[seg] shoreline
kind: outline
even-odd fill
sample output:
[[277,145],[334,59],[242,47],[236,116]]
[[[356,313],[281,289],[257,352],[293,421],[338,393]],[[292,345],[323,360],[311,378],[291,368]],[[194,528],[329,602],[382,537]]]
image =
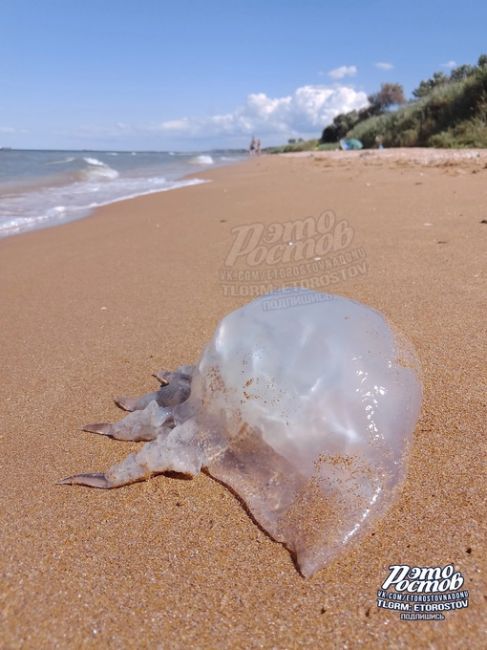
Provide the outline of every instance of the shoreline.
[[[430,167],[455,166],[461,163],[475,167],[483,164],[487,165],[487,149],[440,149],[429,147],[374,149],[366,149],[358,151],[308,151],[273,154],[262,154],[261,159],[269,157],[296,158],[309,158],[339,165],[343,163],[361,163],[370,164],[388,162],[398,165],[406,164]],[[207,180],[205,176],[219,169],[244,165],[252,160],[248,158],[237,161],[216,164],[205,166],[200,170],[188,173],[172,181],[174,184],[183,183],[172,187],[150,190],[130,196],[118,198],[104,202],[90,209],[88,213],[61,223],[54,223],[35,227],[29,230],[0,237],[0,241],[13,237],[65,225],[80,220],[95,216],[102,209],[116,204],[134,200],[148,196],[161,194],[212,181],[210,176]],[[196,181],[194,183],[184,183],[192,180]]]
[[[485,449],[484,363],[485,217],[487,168],[474,160],[439,166],[355,156],[337,161],[285,155],[263,157],[198,173],[213,182],[129,199],[97,209],[86,218],[0,240],[4,373],[1,389],[3,421],[0,450],[5,465],[1,476],[3,609],[2,640],[7,647],[123,647],[167,645],[172,648],[327,646],[376,647],[481,645],[486,566],[482,549],[487,526],[480,510],[485,484],[480,450]],[[327,211],[352,229],[352,239],[344,248],[325,253],[324,259],[361,249],[366,257],[343,264],[340,278],[320,269],[310,275],[317,281],[326,272],[329,284],[318,289],[351,297],[383,312],[414,343],[423,368],[423,411],[413,439],[404,487],[391,509],[369,534],[309,580],[300,577],[288,552],[258,529],[232,493],[204,474],[192,480],[161,477],[108,492],[56,485],[60,478],[81,471],[101,471],[139,447],[135,444],[114,441],[79,431],[84,422],[118,420],[122,414],[111,401],[114,394],[136,395],[155,387],[151,372],[196,361],[221,316],[249,300],[244,291],[261,282],[231,274],[248,266],[250,250],[225,267],[235,244],[235,232],[317,219]],[[440,567],[452,563],[462,572],[470,598],[469,609],[447,613],[444,621],[402,622],[398,612],[377,608],[377,593],[394,564]],[[268,257],[266,269],[287,268],[298,264],[276,265]],[[362,273],[349,270],[366,262]]]
[[[140,197],[181,189],[187,186],[195,185],[207,182],[201,178],[202,174],[212,170],[227,166],[244,161],[230,160],[224,162],[220,161],[209,164],[193,164],[194,170],[187,170],[182,175],[165,182],[170,186],[145,189],[121,196],[113,195],[113,198],[101,199],[97,203],[90,205],[83,205],[57,206],[49,210],[57,212],[62,220],[57,221],[57,217],[50,214],[40,214],[36,216],[32,216],[27,213],[18,215],[14,217],[1,217],[8,222],[17,219],[21,221],[31,219],[34,225],[15,226],[22,229],[18,232],[9,232],[4,235],[0,229],[0,240],[26,233],[58,226],[91,216],[99,209],[110,205]],[[48,177],[35,179],[30,182],[28,191],[24,192],[24,196],[33,195],[37,192],[49,190],[54,187],[65,188],[67,181],[65,177],[60,175],[56,183],[52,182],[54,177],[50,177],[50,182],[46,185]],[[97,161],[95,168],[108,167],[107,163],[101,163]],[[116,181],[120,173],[113,169]],[[10,181],[11,187],[15,188],[15,181]],[[44,153],[58,153],[53,150]],[[18,193],[18,189],[13,189],[14,194]],[[110,156],[115,154],[102,152]],[[8,188],[7,181],[3,187]],[[82,158],[87,162],[90,158]],[[150,176],[145,180],[151,180]],[[8,228],[14,228],[11,224]]]
[[[208,181],[194,179],[198,182],[192,183],[186,183],[182,185],[176,185],[171,188],[150,190],[130,196],[125,196],[108,201],[99,203],[96,207],[89,208],[87,213],[77,217],[73,217],[60,223],[50,223],[43,225],[39,225],[24,231],[10,234],[0,237],[0,240],[6,239],[46,229],[53,228],[64,225],[93,216],[99,209],[121,202],[128,201],[142,197],[166,192],[181,189],[195,185],[201,184]],[[175,181],[173,182],[177,183],[180,181]],[[184,176],[181,180],[183,181]]]

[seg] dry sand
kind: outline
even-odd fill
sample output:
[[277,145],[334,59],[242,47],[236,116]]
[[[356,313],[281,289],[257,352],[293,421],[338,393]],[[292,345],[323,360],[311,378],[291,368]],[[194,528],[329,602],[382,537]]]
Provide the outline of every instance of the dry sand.
[[[0,647],[5,648],[374,648],[481,648],[486,616],[485,549],[485,263],[487,226],[487,171],[484,158],[451,158],[430,164],[404,154],[264,158],[206,173],[211,183],[114,204],[81,221],[0,241],[2,378],[1,389],[1,602]],[[288,552],[256,527],[235,497],[205,474],[191,481],[162,477],[109,492],[56,485],[57,479],[75,472],[103,470],[137,446],[79,432],[82,423],[115,419],[121,415],[110,399],[115,394],[138,394],[153,387],[151,371],[195,361],[221,316],[246,301],[243,282],[236,284],[234,297],[225,296],[219,271],[233,242],[232,228],[246,224],[280,222],[317,215],[329,208],[354,228],[353,247],[365,252],[366,267],[322,289],[353,297],[383,311],[416,345],[424,372],[424,408],[415,433],[406,484],[394,507],[373,532],[308,581],[299,576]],[[387,566],[398,563],[423,566],[454,564],[464,575],[470,598],[469,609],[447,614],[443,622],[400,622],[398,613],[377,609],[376,592],[388,573]]]

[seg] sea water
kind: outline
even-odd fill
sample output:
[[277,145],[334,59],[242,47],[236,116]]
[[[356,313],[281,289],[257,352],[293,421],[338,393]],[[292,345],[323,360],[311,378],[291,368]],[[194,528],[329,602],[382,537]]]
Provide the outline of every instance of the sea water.
[[205,182],[197,177],[187,178],[183,177],[214,166],[230,164],[243,158],[245,153],[235,151],[187,152],[89,151],[33,151],[0,149],[0,238],[43,227],[51,226],[83,217],[99,206],[142,195],[174,189]]

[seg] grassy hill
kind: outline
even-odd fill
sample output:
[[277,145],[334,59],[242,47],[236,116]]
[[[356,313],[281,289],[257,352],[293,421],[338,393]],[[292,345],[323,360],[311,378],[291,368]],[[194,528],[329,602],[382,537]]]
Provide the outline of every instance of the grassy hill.
[[487,67],[482,67],[461,81],[450,81],[432,89],[430,93],[423,97],[408,103],[404,107],[359,121],[348,131],[347,136],[360,139],[366,147],[374,147],[380,137],[385,147],[418,146],[451,147],[487,147]]
[[339,140],[346,137],[360,140],[366,148],[377,147],[381,143],[386,147],[402,147],[487,148],[487,55],[483,54],[479,58],[477,65],[463,65],[453,69],[449,76],[437,71],[430,79],[421,81],[417,89],[413,91],[414,99],[406,102],[402,86],[396,83],[383,83],[379,92],[369,96],[369,105],[365,108],[337,115],[324,130],[320,140],[289,140],[287,145],[266,149],[272,153],[333,149],[337,149]]

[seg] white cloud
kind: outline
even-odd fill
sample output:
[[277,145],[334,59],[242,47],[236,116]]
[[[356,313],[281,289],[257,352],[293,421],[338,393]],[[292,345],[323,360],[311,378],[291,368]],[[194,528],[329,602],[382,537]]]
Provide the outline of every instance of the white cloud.
[[192,129],[191,121],[187,118],[178,119],[166,121],[161,124],[160,127],[162,130],[178,132],[183,132]]
[[452,69],[456,67],[457,65],[456,61],[452,60],[449,60],[448,62],[441,64],[441,67],[443,67],[447,69]]
[[392,63],[386,62],[376,62],[375,65],[376,68],[387,71],[390,70],[391,70],[395,67],[394,66]]
[[357,73],[357,67],[353,65],[349,66],[343,65],[328,72],[328,76],[329,76],[333,79],[337,80],[341,79],[345,77],[354,77]]
[[264,93],[255,93],[248,96],[245,103],[231,112],[200,118],[185,117],[166,121],[151,127],[151,130],[165,133],[169,135],[200,136],[236,136],[257,133],[261,135],[279,134],[296,136],[317,133],[340,113],[362,108],[368,104],[366,93],[347,86],[332,86],[308,85],[297,88],[291,95],[275,98],[270,97]]

